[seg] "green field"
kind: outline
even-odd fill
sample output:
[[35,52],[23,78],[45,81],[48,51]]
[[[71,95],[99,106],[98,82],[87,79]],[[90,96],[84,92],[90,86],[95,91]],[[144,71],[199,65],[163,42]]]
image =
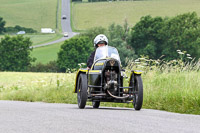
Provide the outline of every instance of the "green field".
[[61,38],[62,37],[64,36],[61,34],[37,34],[33,35],[29,34],[30,35],[25,35],[25,37],[29,37],[33,43],[33,46],[36,45],[45,43],[53,41]]
[[13,26],[18,25],[29,28],[32,28],[38,31],[40,31],[41,28],[49,28],[56,29],[56,16],[57,0],[0,0],[0,15],[6,22],[6,26]]
[[[4,0],[0,0],[0,15],[6,22],[6,27],[8,26],[12,26],[19,25],[23,27],[30,28],[32,28],[40,32],[41,28],[51,28],[55,30],[56,30],[56,34],[30,34],[26,34],[25,36],[30,38],[34,45],[42,44],[48,42],[56,40],[64,36],[60,34],[62,30],[61,29],[61,0],[27,0],[8,0],[10,1]],[[3,36],[4,35],[0,35],[0,40]],[[56,12],[58,9],[58,15]],[[57,22],[57,28],[56,25],[56,20]]]
[[[143,108],[147,108],[163,110],[174,112],[193,114],[200,114],[200,76],[200,72],[193,71],[191,72],[183,72],[159,73],[155,71],[151,71],[142,75],[144,88],[144,101]],[[58,103],[64,103],[77,104],[77,95],[73,93],[75,80],[75,73],[68,74],[56,73],[28,73],[6,72],[0,72],[0,100],[11,100],[34,101],[38,101]],[[122,107],[126,107],[133,108],[132,104],[127,104],[105,103],[101,103],[101,106]],[[90,105],[92,103],[87,103]]]
[[58,43],[51,45],[43,47],[35,48],[33,50],[31,54],[31,56],[36,58],[37,59],[35,63],[33,64],[40,63],[38,62],[45,64],[49,62],[50,61],[56,60],[57,58],[57,54],[60,48],[60,46],[65,42],[61,42],[59,43]]
[[[27,34],[23,36],[25,37],[29,37],[30,39],[33,43],[32,45],[35,46],[33,45],[37,45],[53,41],[61,38],[62,37],[64,36],[61,34]],[[4,35],[0,35],[0,39],[5,37],[4,36]]]
[[72,8],[73,14],[72,12],[73,27],[78,30],[84,30],[93,27],[101,26],[107,28],[110,24],[114,23],[119,24],[123,24],[125,19],[127,19],[130,26],[131,25],[132,26],[139,21],[142,16],[149,15],[154,16],[152,17],[159,16],[175,16],[183,13],[196,11],[199,16],[200,14],[200,1],[198,0],[154,0],[150,1],[130,1],[104,2],[82,3],[73,3]]

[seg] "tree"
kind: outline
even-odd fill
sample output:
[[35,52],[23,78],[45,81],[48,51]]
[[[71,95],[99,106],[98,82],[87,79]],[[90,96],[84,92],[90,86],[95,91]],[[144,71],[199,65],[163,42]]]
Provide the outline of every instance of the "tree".
[[94,39],[97,35],[102,34],[106,34],[106,29],[102,27],[95,27],[93,28],[92,28],[86,31],[85,33],[81,34],[81,36],[86,36],[91,39],[92,44]]
[[160,38],[159,31],[164,25],[164,23],[166,19],[160,18],[162,17],[157,17],[153,18],[149,15],[141,18],[139,22],[132,28],[131,36],[132,37],[128,38],[128,43],[134,48],[137,55],[147,55],[151,58],[159,58],[161,53],[160,45],[163,43],[163,38]]
[[123,26],[114,24],[114,23],[109,26],[108,29],[103,28],[101,27],[97,27],[89,29],[89,30],[82,34],[82,36],[86,36],[91,39],[92,44],[94,39],[98,34],[105,34],[108,38],[108,45],[111,46],[115,47],[117,48],[119,52],[122,65],[124,66],[128,65],[126,64],[126,60],[129,59],[129,60],[137,58],[137,57],[133,48],[127,43],[127,39],[130,33],[130,29],[126,20]]
[[195,12],[191,13],[187,13],[170,18],[165,18],[157,17],[153,18],[150,16],[146,16],[141,18],[139,22],[132,28],[131,37],[127,40],[130,44],[135,50],[137,55],[148,55],[150,58],[157,59],[161,56],[165,54],[165,58],[168,60],[179,58],[179,55],[177,54],[177,50],[186,51],[194,57],[199,58],[200,56],[200,19]]
[[8,33],[16,33],[20,31],[25,31],[27,33],[36,33],[37,31],[31,28],[22,27],[18,25],[14,26],[16,27],[5,27],[5,32]]
[[199,58],[200,56],[200,19],[195,12],[191,12],[193,13],[186,13],[172,18],[166,21],[164,26],[162,28],[159,33],[161,38],[163,39],[163,43],[161,47],[162,49],[162,53],[164,56],[165,54],[167,59],[173,59],[178,57],[179,56],[176,51],[178,50],[185,51],[190,54],[194,57]]
[[32,45],[32,43],[29,38],[21,36],[17,35],[19,36],[9,37],[11,36],[5,36],[5,37],[1,39],[0,44],[0,70],[3,71],[26,71],[27,69],[35,59],[34,59],[30,57],[30,53],[32,49],[28,48]]
[[80,63],[86,63],[93,49],[91,42],[91,38],[90,40],[89,38],[84,36],[79,36],[81,37],[75,37],[71,39],[65,41],[63,45],[62,45],[60,50],[58,54],[58,59],[57,61],[58,65],[62,72],[66,72],[67,69],[73,70],[74,69],[78,69]]
[[124,68],[127,64],[127,60],[132,60],[137,58],[136,54],[135,53],[135,52],[131,46],[127,45],[127,43],[119,38],[116,38],[112,40],[109,45],[114,47],[117,48],[119,53],[122,66],[124,66]]
[[3,19],[4,18],[0,17],[0,33],[1,35],[4,31],[5,30],[4,27],[6,23]]
[[127,44],[127,39],[129,35],[130,29],[129,29],[127,21],[125,19],[125,22],[123,26],[119,25],[112,24],[108,27],[108,31],[109,45],[117,48],[120,56],[122,66],[126,66],[127,64],[127,59],[129,60],[136,59],[137,57],[134,50],[131,46]]

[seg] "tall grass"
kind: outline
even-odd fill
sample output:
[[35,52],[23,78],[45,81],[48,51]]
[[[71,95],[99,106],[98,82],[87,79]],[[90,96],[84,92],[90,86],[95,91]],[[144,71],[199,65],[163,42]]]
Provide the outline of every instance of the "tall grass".
[[79,3],[73,3],[72,9],[73,15],[72,17],[73,23],[74,28],[78,30],[83,30],[98,26],[107,27],[114,22],[117,24],[123,25],[124,20],[127,19],[130,25],[131,26],[135,25],[140,19],[142,16],[149,15],[154,16],[152,17],[159,16],[163,16],[161,17],[170,16],[174,16],[188,12],[193,12],[193,11],[197,12],[198,15],[200,15],[200,1],[198,0],[153,0],[147,1],[143,0],[145,1],[127,1],[105,2],[101,2]]
[[30,101],[32,102],[37,101],[49,102],[60,103],[76,103],[76,98],[72,91],[73,85],[74,87],[75,74],[71,74],[41,73],[19,73],[5,72],[1,72],[0,75],[0,99],[9,100]]
[[186,71],[182,72],[178,72],[172,73],[174,72],[166,73],[162,73],[160,74],[154,71],[148,73],[143,76],[144,84],[144,108],[148,108],[171,111],[173,112],[186,113],[200,114],[200,84],[200,72],[193,71],[189,72]]
[[144,92],[144,108],[148,108],[171,111],[173,112],[186,113],[200,114],[200,75],[200,59],[195,61],[190,55],[180,51],[181,50],[176,50],[180,56],[180,58],[175,60],[169,61],[162,60],[158,59],[159,60],[154,60],[146,58],[139,58],[134,61],[130,61],[128,67],[127,65],[127,69],[130,73],[130,70],[139,69],[143,70]]

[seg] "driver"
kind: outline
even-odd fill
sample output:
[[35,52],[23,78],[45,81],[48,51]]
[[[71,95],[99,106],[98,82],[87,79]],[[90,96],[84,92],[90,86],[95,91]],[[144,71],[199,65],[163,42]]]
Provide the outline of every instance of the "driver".
[[91,54],[87,62],[87,69],[90,69],[93,63],[95,54],[97,48],[100,47],[107,45],[108,45],[108,39],[105,35],[101,34],[100,34],[96,36],[94,40],[94,43],[95,51],[91,53]]

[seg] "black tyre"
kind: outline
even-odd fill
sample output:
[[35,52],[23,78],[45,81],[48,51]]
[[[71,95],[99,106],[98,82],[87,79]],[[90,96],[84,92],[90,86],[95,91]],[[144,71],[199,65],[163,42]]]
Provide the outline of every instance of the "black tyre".
[[100,104],[100,101],[94,101],[92,102],[93,108],[99,108]]
[[132,77],[131,81],[132,79],[132,84],[134,87],[133,91],[137,93],[134,94],[133,103],[135,110],[140,110],[142,108],[143,100],[143,85],[141,75],[134,75],[134,73]]
[[77,94],[78,106],[80,109],[84,109],[87,101],[87,87],[88,89],[87,82],[87,76],[88,75],[84,74],[81,73],[78,78],[78,83]]

